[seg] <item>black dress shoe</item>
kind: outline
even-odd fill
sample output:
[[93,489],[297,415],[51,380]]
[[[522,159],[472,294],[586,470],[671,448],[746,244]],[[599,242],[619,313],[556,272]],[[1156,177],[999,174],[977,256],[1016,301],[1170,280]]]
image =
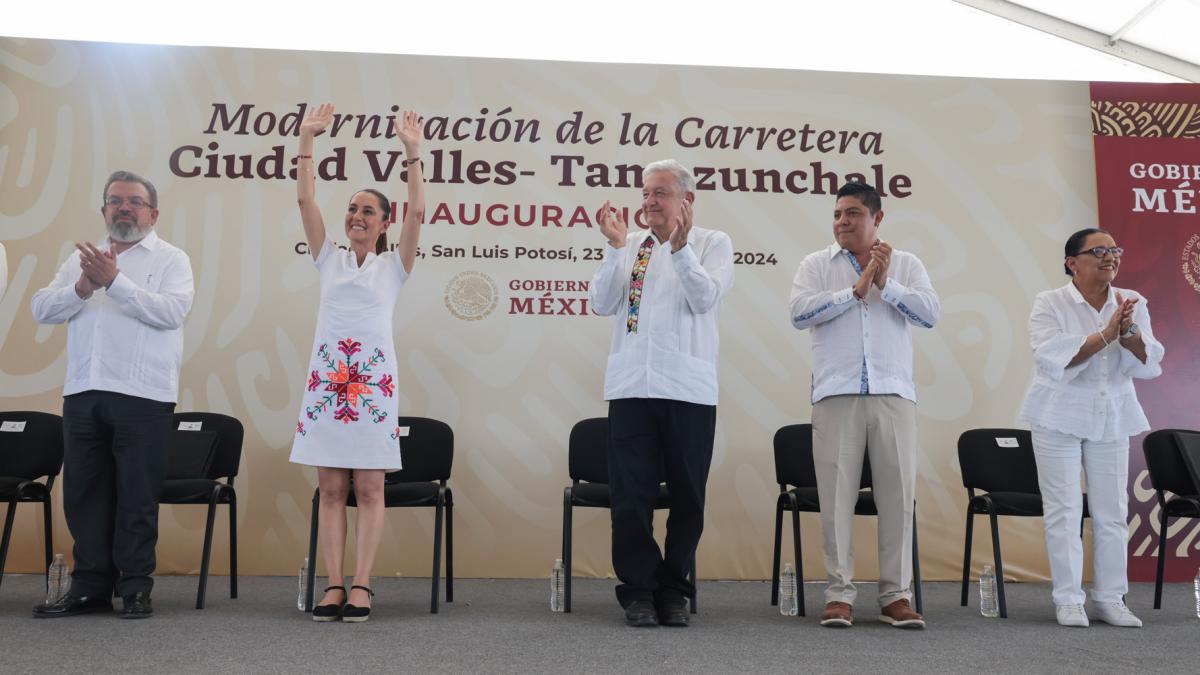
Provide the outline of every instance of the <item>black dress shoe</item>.
[[71,616],[90,613],[111,612],[113,607],[107,593],[96,595],[81,595],[69,592],[53,603],[39,605],[33,608],[33,618],[54,618]]
[[149,618],[153,613],[150,596],[149,592],[137,592],[132,595],[123,597],[124,607],[120,615],[122,619],[140,619]]
[[688,627],[690,618],[686,602],[672,602],[665,603],[658,608],[658,620],[661,625],[673,627]]
[[633,627],[652,627],[658,625],[658,621],[656,609],[652,601],[646,600],[638,600],[629,604],[625,609],[625,620],[627,625]]

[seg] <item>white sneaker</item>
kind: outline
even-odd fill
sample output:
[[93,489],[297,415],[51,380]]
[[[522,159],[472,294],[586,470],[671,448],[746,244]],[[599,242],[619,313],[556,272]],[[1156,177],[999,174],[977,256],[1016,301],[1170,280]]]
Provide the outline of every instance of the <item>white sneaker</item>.
[[1097,613],[1097,619],[1114,626],[1129,627],[1143,627],[1142,621],[1137,616],[1133,614],[1123,602],[1096,602],[1092,604]]
[[1056,606],[1056,617],[1059,624],[1063,626],[1074,627],[1087,627],[1090,625],[1088,617],[1082,604],[1075,604],[1073,605],[1060,605]]

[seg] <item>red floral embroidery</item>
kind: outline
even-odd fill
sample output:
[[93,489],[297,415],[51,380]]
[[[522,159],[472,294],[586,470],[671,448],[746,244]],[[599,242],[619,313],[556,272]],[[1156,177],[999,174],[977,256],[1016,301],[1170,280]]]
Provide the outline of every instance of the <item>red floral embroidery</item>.
[[298,421],[297,423],[295,432],[302,436],[306,436],[306,431],[304,427],[303,422]]
[[359,407],[365,408],[374,423],[383,423],[390,414],[374,403],[370,396],[376,388],[384,397],[393,397],[395,390],[395,384],[390,374],[384,374],[375,382],[371,372],[374,367],[387,361],[382,349],[374,348],[370,357],[360,361],[354,361],[351,357],[362,350],[362,343],[349,337],[338,342],[338,350],[348,357],[343,361],[336,360],[330,352],[327,344],[321,344],[317,351],[318,356],[328,369],[323,379],[319,370],[311,371],[307,384],[308,391],[316,391],[324,384],[324,391],[332,393],[323,396],[305,409],[305,417],[314,421],[331,407],[335,409],[334,418],[346,424],[360,420]]
[[338,342],[339,348],[348,358],[352,356],[359,351],[360,351],[361,343],[350,338],[347,338]]
[[358,406],[358,397],[371,391],[369,375],[360,373],[358,363],[348,366],[345,362],[337,364],[337,370],[326,374],[329,383],[324,390],[337,393],[337,404],[354,406]]

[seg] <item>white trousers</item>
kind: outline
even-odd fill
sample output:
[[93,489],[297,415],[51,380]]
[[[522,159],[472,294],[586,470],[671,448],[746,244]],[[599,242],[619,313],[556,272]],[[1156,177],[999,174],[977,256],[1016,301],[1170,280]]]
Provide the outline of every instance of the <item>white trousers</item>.
[[1053,600],[1056,605],[1084,604],[1086,596],[1082,588],[1083,564],[1083,548],[1080,530],[1082,511],[1081,466],[1086,474],[1088,503],[1093,529],[1093,557],[1094,577],[1091,595],[1094,602],[1121,602],[1128,589],[1127,572],[1127,525],[1129,440],[1091,441],[1039,427],[1033,427],[1032,438],[1043,502],[1045,534],[1053,585]]
[[856,597],[852,532],[855,505],[858,499],[864,455],[869,457],[873,482],[873,494],[878,513],[879,603],[881,607],[901,599],[911,599],[912,564],[911,559],[917,445],[915,404],[898,396],[882,395],[850,395],[828,397],[814,404],[812,414],[815,470],[818,484],[825,562],[828,584],[825,594],[826,603],[836,601],[854,604]]

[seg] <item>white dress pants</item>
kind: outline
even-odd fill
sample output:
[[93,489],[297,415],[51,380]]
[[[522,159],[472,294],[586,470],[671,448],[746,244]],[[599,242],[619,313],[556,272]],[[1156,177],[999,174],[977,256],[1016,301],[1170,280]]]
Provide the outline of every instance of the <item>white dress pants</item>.
[[1082,511],[1081,467],[1086,474],[1088,502],[1093,527],[1094,571],[1092,600],[1096,602],[1121,602],[1128,589],[1127,572],[1127,528],[1129,439],[1091,441],[1039,427],[1033,427],[1032,438],[1044,511],[1045,536],[1053,584],[1053,600],[1056,605],[1083,605],[1087,596],[1082,589],[1083,563],[1083,548],[1080,530]]
[[828,584],[825,594],[826,602],[840,601],[853,605],[856,597],[852,532],[855,505],[858,499],[864,455],[869,457],[873,482],[873,494],[878,513],[879,603],[881,607],[901,599],[911,599],[912,563],[911,553],[916,471],[916,412],[914,403],[895,395],[848,395],[828,397],[814,404],[812,415],[815,471],[818,484],[825,562]]

